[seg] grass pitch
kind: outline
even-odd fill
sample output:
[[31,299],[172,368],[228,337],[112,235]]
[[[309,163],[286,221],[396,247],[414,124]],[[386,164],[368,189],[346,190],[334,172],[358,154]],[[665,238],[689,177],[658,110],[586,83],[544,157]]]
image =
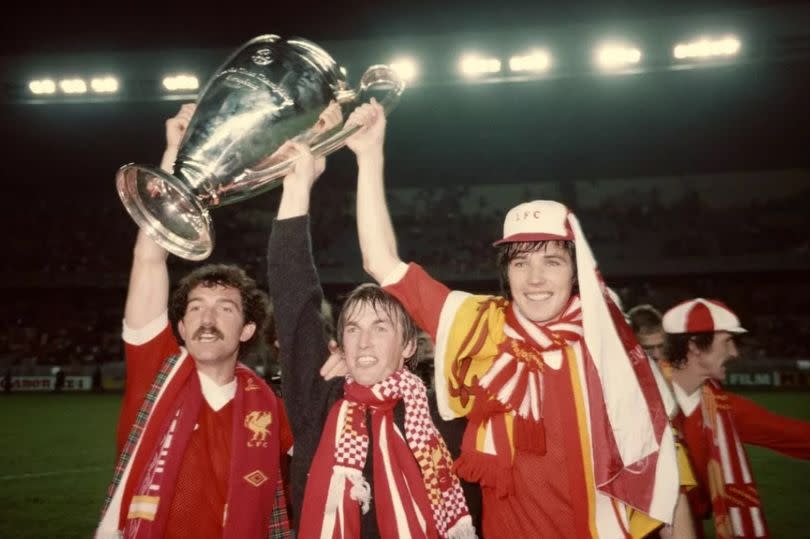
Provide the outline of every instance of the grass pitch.
[[[90,538],[98,521],[100,508],[113,469],[115,429],[121,396],[88,394],[0,394],[0,415],[3,427],[0,431],[0,539],[23,538]],[[750,456],[773,537],[803,537],[807,534],[806,514],[810,509],[810,463],[784,457],[764,449],[749,447]],[[777,413],[810,420],[810,393],[750,393],[749,397]]]

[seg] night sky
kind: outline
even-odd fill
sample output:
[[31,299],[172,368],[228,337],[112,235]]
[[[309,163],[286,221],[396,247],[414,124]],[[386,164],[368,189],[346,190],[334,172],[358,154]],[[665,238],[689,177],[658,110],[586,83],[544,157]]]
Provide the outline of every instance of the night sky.
[[788,6],[808,3],[795,0],[726,2],[720,1],[681,1],[650,0],[561,2],[550,0],[502,0],[497,2],[477,0],[410,1],[397,0],[383,1],[357,0],[350,2],[303,1],[228,3],[215,7],[208,2],[110,3],[106,8],[82,3],[56,2],[24,2],[14,6],[13,13],[5,13],[1,23],[4,54],[92,52],[100,50],[136,50],[199,47],[236,47],[249,36],[271,32],[283,35],[301,35],[314,40],[363,39],[436,34],[455,32],[497,31],[531,27],[589,22],[619,22],[658,16],[698,16],[766,6]]
[[[810,54],[749,64],[614,77],[582,76],[520,84],[423,86],[408,90],[390,122],[387,146],[389,185],[400,186],[446,183],[484,183],[623,178],[808,167],[810,103]],[[3,18],[4,51],[18,58],[98,52],[168,51],[180,48],[215,48],[228,52],[251,37],[263,33],[298,35],[319,41],[407,38],[414,40],[433,34],[552,27],[581,23],[604,24],[663,16],[702,16],[755,7],[757,3],[588,2],[562,8],[557,2],[508,2],[352,3],[350,8],[333,3],[318,5],[290,1],[286,8],[231,6],[216,9],[186,6],[101,9],[61,5],[57,7],[21,6],[22,12]],[[77,198],[96,204],[116,204],[112,180],[115,169],[127,162],[158,162],[163,147],[163,121],[177,110],[176,101],[102,104],[1,105],[4,196],[0,208],[16,207],[24,199],[52,199],[56,205]],[[341,151],[332,160],[350,188],[350,155]],[[780,2],[768,5],[790,9],[807,3]],[[3,211],[0,226],[14,228]]]

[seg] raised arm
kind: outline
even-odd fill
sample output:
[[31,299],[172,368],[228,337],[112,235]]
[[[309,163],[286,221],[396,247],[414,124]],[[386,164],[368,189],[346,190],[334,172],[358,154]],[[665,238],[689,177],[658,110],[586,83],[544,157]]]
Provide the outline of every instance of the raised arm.
[[[133,254],[133,260],[125,309],[124,319],[127,326],[132,329],[139,329],[145,326],[166,311],[168,303],[169,287],[169,278],[167,264],[167,252],[147,236],[142,228],[138,233]],[[166,136],[167,144],[161,163],[161,168],[171,172],[180,144],[195,108],[195,104],[184,104],[177,115],[166,121]]]
[[277,217],[273,224],[268,249],[268,288],[272,298],[280,352],[282,391],[294,440],[294,457],[292,461],[292,502],[295,514],[299,517],[308,470],[318,444],[337,382],[329,384],[320,377],[318,371],[327,354],[327,339],[320,310],[323,294],[311,251],[308,209],[311,188],[324,166],[323,160],[314,160],[307,147],[292,144],[290,150],[297,150],[302,155],[297,159],[294,171],[284,179],[282,196]]
[[276,220],[287,219],[307,215],[309,210],[310,195],[313,186],[318,177],[322,174],[325,168],[325,162],[324,158],[315,159],[306,145],[289,141],[288,146],[298,152],[301,156],[297,159],[294,170],[283,179],[283,189]]
[[315,159],[306,146],[296,143],[288,143],[290,153],[296,151],[300,154],[293,171],[284,179],[282,196],[268,246],[268,288],[273,301],[282,367],[282,388],[297,446],[304,430],[320,430],[320,411],[310,416],[312,400],[324,396],[323,382],[317,372],[327,354],[326,337],[320,311],[323,295],[318,274],[315,268],[311,247],[308,210],[311,190],[317,178],[324,169],[324,159]]
[[401,262],[397,250],[396,239],[385,199],[384,182],[384,160],[383,151],[386,123],[386,119],[382,108],[373,98],[371,103],[363,105],[355,110],[347,121],[347,125],[356,124],[364,126],[360,131],[347,140],[347,146],[356,154],[358,166],[357,207],[357,224],[364,269],[378,282],[382,282]]

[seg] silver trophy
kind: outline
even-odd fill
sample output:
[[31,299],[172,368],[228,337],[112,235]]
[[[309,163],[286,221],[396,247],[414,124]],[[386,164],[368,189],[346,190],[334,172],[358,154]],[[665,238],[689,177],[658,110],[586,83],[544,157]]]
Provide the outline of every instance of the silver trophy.
[[[197,107],[181,144],[172,174],[150,166],[128,164],[119,169],[116,176],[117,191],[132,219],[156,242],[175,255],[190,260],[202,260],[213,251],[214,235],[209,208],[234,203],[276,187],[293,166],[296,157],[281,146],[290,139],[309,144],[315,156],[326,155],[342,147],[346,139],[361,127],[342,125],[351,110],[376,96],[387,114],[396,106],[405,84],[390,67],[380,65],[368,67],[356,90],[349,88],[339,67],[330,55],[314,43],[303,39],[283,39],[273,34],[254,38],[237,50],[214,74],[200,94]],[[343,120],[337,125],[325,125],[321,117],[330,104],[341,107]]]

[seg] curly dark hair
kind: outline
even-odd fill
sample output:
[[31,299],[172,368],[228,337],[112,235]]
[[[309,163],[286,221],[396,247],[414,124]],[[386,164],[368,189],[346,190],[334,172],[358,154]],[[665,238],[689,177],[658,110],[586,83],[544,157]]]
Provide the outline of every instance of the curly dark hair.
[[693,341],[700,350],[707,350],[711,347],[715,333],[713,332],[701,332],[695,333],[666,334],[666,357],[674,368],[683,368],[687,362],[688,344]]
[[[377,285],[372,283],[365,283],[355,288],[346,298],[337,320],[336,338],[339,345],[343,347],[343,331],[348,320],[362,305],[370,305],[375,311],[383,310],[395,324],[401,325],[403,338],[402,343],[406,347],[408,343],[417,339],[419,330],[415,323],[400,302],[393,296]],[[405,366],[411,370],[415,370],[417,358],[415,351],[412,356],[406,359]]]
[[272,306],[268,295],[258,287],[254,279],[248,276],[243,269],[235,265],[223,264],[209,264],[200,267],[185,276],[179,283],[172,295],[169,304],[169,317],[173,328],[177,328],[177,323],[182,319],[186,311],[189,293],[198,286],[210,287],[223,286],[238,289],[241,297],[245,325],[252,322],[257,326],[253,336],[248,341],[241,343],[239,353],[240,357],[244,357],[251,349],[264,339],[272,318]]
[[526,253],[530,253],[547,249],[548,244],[555,244],[567,250],[570,256],[573,266],[574,284],[572,295],[578,293],[577,269],[575,245],[573,241],[567,240],[542,240],[544,241],[524,242],[512,242],[499,245],[498,248],[496,262],[498,268],[498,272],[502,295],[507,299],[512,300],[508,272],[510,262],[517,257]]

